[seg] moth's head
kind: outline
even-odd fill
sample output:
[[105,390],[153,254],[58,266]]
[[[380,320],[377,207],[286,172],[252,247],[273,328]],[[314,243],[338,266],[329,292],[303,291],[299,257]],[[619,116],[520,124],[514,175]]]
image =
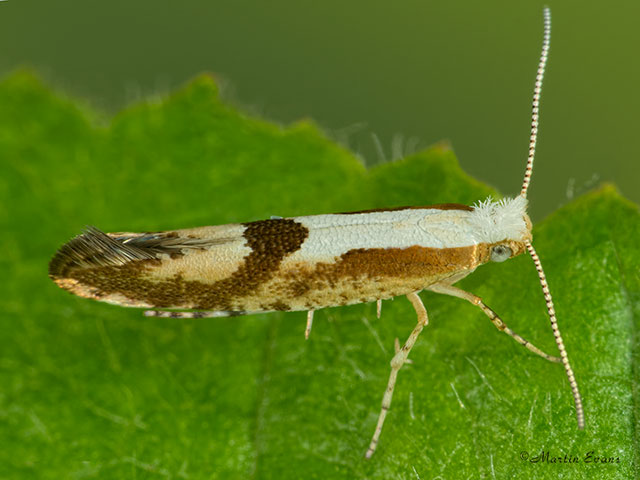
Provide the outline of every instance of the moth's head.
[[470,219],[477,234],[479,243],[490,244],[490,261],[500,262],[523,253],[526,249],[526,243],[531,241],[531,222],[526,212],[528,200],[523,196],[518,196],[514,198],[505,198],[494,202],[491,198],[474,205]]

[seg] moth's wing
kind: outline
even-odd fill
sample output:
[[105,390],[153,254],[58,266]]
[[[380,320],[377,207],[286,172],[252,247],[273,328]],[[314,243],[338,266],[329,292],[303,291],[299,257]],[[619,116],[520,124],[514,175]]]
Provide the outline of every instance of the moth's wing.
[[242,235],[244,227],[239,224],[224,225],[172,231],[136,233],[120,232],[107,234],[94,227],[90,227],[82,234],[76,237],[59,249],[49,264],[49,276],[61,287],[79,296],[127,306],[150,307],[194,308],[182,303],[174,285],[172,296],[159,302],[153,302],[153,291],[178,283],[196,279],[200,282],[211,283],[227,277],[234,271],[250,251]]

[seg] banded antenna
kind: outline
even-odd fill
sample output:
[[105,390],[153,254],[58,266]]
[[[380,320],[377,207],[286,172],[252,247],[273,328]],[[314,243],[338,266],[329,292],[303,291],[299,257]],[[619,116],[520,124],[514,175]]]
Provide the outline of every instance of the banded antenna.
[[[585,426],[584,412],[581,397],[576,379],[568,358],[567,352],[559,329],[552,298],[540,260],[531,242],[526,240],[525,245],[535,265],[544,296],[551,326],[558,349],[560,353],[560,358],[569,382],[575,405],[578,428],[583,430]],[[543,80],[550,44],[551,21],[550,8],[544,7],[544,33],[542,50],[536,76],[532,105],[531,129],[529,145],[528,159],[521,192],[521,196],[526,198],[532,172],[537,138],[539,114],[539,105]]]
[[578,428],[582,430],[585,426],[584,411],[578,385],[572,368],[570,364],[567,352],[559,329],[552,298],[544,272],[539,258],[532,244],[527,240],[525,244],[528,251],[534,262],[537,271],[544,295],[549,318],[556,343],[560,354],[560,358],[566,373],[574,399]]
[[543,44],[536,75],[532,105],[531,126],[528,156],[523,183],[521,191],[521,195],[526,198],[529,185],[532,173],[537,139],[539,116],[539,106],[543,81],[550,45],[551,23],[551,16],[549,7],[544,7],[544,27]]

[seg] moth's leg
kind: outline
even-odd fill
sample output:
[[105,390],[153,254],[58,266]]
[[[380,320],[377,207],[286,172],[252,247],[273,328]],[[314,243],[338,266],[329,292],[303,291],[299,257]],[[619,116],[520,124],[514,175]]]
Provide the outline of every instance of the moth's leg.
[[[396,354],[400,351],[401,347],[400,348],[400,343],[399,338],[396,337],[394,341],[394,350]],[[407,358],[405,361],[406,364],[413,364],[413,362],[412,360]]]
[[468,301],[474,305],[478,306],[489,318],[497,329],[507,334],[513,338],[519,343],[534,353],[552,362],[559,363],[562,361],[560,357],[552,356],[544,352],[516,333],[507,326],[494,311],[485,304],[480,297],[450,285],[444,284],[436,284],[426,288],[434,292],[448,295],[460,298]]
[[378,299],[376,303],[376,311],[377,317],[379,320],[381,316],[382,304],[382,300],[380,299]]
[[417,293],[411,293],[406,296],[412,304],[417,314],[418,321],[416,326],[403,346],[395,354],[390,363],[391,367],[391,371],[387,387],[383,396],[381,410],[373,437],[364,458],[370,459],[375,451],[388,410],[389,410],[398,372],[406,361],[410,352],[423,328],[428,324],[428,318],[426,310],[420,298]]
[[144,316],[149,317],[176,318],[186,319],[197,318],[204,318],[225,317],[246,315],[249,312],[241,311],[176,311],[154,310],[144,311]]
[[305,332],[305,339],[308,340],[312,327],[314,312],[314,310],[309,310],[307,313],[307,320]]

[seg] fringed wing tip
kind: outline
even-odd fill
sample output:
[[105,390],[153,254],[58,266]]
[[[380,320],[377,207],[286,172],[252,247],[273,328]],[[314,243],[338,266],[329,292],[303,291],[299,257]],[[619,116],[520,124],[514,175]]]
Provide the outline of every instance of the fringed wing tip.
[[174,256],[183,254],[189,250],[201,250],[217,244],[226,243],[228,239],[217,239],[184,237],[175,232],[116,233],[108,234],[93,226],[87,226],[84,232],[71,240],[60,248],[49,263],[49,276],[54,280],[68,277],[69,272],[75,269],[115,266],[121,266],[133,261],[158,259],[165,255]]
[[122,265],[133,260],[149,259],[156,258],[154,254],[136,246],[110,236],[93,226],[88,226],[83,233],[75,237],[59,249],[49,263],[49,276],[54,280],[67,277],[70,271],[77,268],[85,268]]

